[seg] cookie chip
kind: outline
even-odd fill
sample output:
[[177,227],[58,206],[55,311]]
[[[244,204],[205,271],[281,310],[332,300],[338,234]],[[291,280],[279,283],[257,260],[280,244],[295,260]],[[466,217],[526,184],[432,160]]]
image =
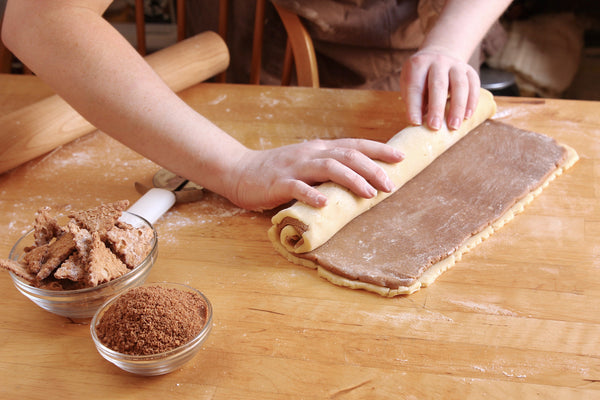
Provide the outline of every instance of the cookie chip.
[[56,219],[50,215],[50,207],[43,207],[35,214],[34,233],[34,245],[23,249],[24,253],[18,261],[0,259],[0,268],[11,271],[32,285],[40,288],[54,290],[70,290],[96,286],[121,276],[137,266],[145,259],[151,250],[154,239],[154,232],[150,227],[137,228],[118,220],[129,204],[127,199],[110,204],[103,204],[94,208],[72,213],[71,218],[64,226],[59,225]]
[[104,244],[100,238],[100,234],[94,231],[92,247],[89,253],[87,279],[89,286],[97,286],[97,285],[119,277],[126,273],[128,270],[127,266]]
[[49,244],[45,244],[38,247],[28,248],[25,253],[21,259],[21,263],[27,268],[28,272],[32,274],[37,275],[41,269],[43,264],[46,260],[49,252]]
[[70,233],[66,233],[59,237],[48,246],[48,252],[46,256],[46,260],[42,263],[40,270],[37,275],[38,280],[42,280],[46,278],[64,261],[68,258],[75,249],[75,243],[73,239],[73,235]]
[[128,207],[130,201],[124,200],[123,200],[109,204],[101,204],[100,206],[90,209],[73,213],[69,217],[74,219],[75,222],[81,227],[88,230],[90,232],[98,232],[103,241],[105,238],[106,232],[112,228],[121,216],[123,211]]
[[138,229],[134,228],[130,225],[121,223],[119,226],[115,226],[111,230],[107,232],[107,241],[110,247],[130,269],[141,263],[151,250],[151,245],[154,235],[153,231],[148,227]]
[[73,236],[73,238],[78,254],[82,260],[86,260],[92,245],[92,235],[87,229],[79,227],[77,224],[70,220],[67,225],[67,229]]
[[35,213],[34,232],[35,246],[41,246],[50,243],[51,240],[62,234],[62,229],[59,225],[56,219],[50,216],[50,207],[42,207]]
[[79,282],[84,280],[87,274],[85,267],[84,267],[88,259],[83,260],[81,255],[77,253],[73,253],[69,258],[62,263],[60,267],[56,269],[54,273],[54,277],[59,280],[66,279],[75,282]]
[[0,268],[7,270],[24,279],[31,284],[36,281],[36,276],[28,271],[26,267],[22,264],[11,260],[4,259],[0,259]]

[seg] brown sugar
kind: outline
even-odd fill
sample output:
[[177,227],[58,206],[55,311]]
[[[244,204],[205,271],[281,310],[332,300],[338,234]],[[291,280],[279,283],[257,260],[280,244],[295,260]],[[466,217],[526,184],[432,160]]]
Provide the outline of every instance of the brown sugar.
[[97,336],[104,345],[117,352],[132,355],[149,355],[161,353],[178,347],[187,343],[200,333],[206,323],[207,315],[207,304],[199,294],[178,289],[158,286],[144,286],[132,289],[123,294],[107,309],[96,326]]

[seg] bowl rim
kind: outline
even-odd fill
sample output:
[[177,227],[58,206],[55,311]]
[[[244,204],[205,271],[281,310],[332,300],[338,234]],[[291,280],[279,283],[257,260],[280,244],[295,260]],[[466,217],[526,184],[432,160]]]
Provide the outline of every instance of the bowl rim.
[[[152,247],[144,259],[138,265],[119,277],[110,281],[101,284],[96,286],[78,289],[64,290],[55,290],[45,289],[33,286],[26,280],[18,276],[11,271],[8,271],[13,281],[18,281],[20,286],[29,288],[28,291],[35,292],[36,294],[53,297],[65,297],[80,294],[85,294],[100,290],[107,287],[114,285],[130,277],[133,272],[148,264],[156,252],[158,244],[158,237],[156,229],[148,220],[141,216],[124,210],[122,214],[127,214],[138,218],[152,229],[153,235],[153,242]],[[34,228],[32,228],[22,235],[12,247],[9,253],[9,259],[15,261],[14,256],[20,243],[29,237],[34,231]]]
[[[165,281],[143,283],[145,284],[130,288],[117,295],[112,297],[100,306],[95,313],[90,323],[90,333],[94,343],[99,351],[104,357],[108,356],[111,361],[143,363],[159,362],[177,355],[185,354],[197,347],[210,332],[212,328],[213,309],[210,301],[201,291],[189,285],[181,283]],[[149,287],[151,286],[162,286],[183,288],[197,294],[202,298],[206,305],[206,319],[201,331],[186,343],[175,348],[164,352],[154,354],[142,355],[134,355],[118,352],[104,345],[97,336],[96,330],[96,326],[102,313],[120,297],[131,290],[143,287]]]

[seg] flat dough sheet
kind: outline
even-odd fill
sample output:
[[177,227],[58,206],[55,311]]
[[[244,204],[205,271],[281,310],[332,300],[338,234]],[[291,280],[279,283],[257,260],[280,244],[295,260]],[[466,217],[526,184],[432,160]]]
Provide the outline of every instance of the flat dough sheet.
[[391,196],[348,223],[324,244],[309,252],[291,253],[278,248],[287,258],[296,263],[318,269],[319,275],[337,285],[368,290],[388,297],[411,293],[429,284],[461,258],[462,254],[478,244],[511,219],[552,180],[577,161],[577,153],[567,146],[561,145],[547,136],[519,129],[499,122],[486,121],[445,152],[414,178],[399,189]]

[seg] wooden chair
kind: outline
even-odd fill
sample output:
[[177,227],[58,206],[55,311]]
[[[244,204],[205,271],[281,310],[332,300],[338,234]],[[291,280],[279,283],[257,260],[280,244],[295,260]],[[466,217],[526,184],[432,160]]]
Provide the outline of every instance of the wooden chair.
[[[293,67],[295,67],[298,85],[301,86],[319,88],[319,80],[316,56],[313,43],[311,38],[299,17],[292,12],[277,5],[273,4],[284,25],[288,37],[287,41],[285,54],[283,62],[282,81],[282,85],[289,85],[291,81],[291,75]],[[251,83],[258,84],[260,79],[263,33],[264,21],[264,11],[266,0],[257,0],[255,19],[253,47],[253,55],[251,63]]]
[[[299,17],[295,14],[275,4],[274,6],[284,25],[288,38],[283,62],[282,85],[289,85],[291,81],[291,74],[295,66],[298,85],[318,88],[319,84],[318,72],[315,52],[312,40]],[[260,76],[266,0],[256,0],[256,4],[250,77],[250,84],[260,84]],[[220,0],[219,19],[219,34],[226,40],[229,0]],[[225,78],[224,74],[218,79],[223,82]]]
[[[289,85],[291,81],[291,76],[294,66],[296,71],[298,86],[319,87],[319,81],[315,50],[310,36],[297,15],[275,4],[274,6],[284,25],[288,38],[283,62],[282,85]],[[260,76],[266,0],[256,0],[256,4],[250,77],[250,84],[260,84]],[[137,44],[139,53],[145,56],[146,52],[145,26],[143,0],[135,0]],[[229,4],[229,0],[219,0],[219,19],[218,32],[225,41],[227,36]],[[177,41],[185,39],[185,0],[177,0]],[[225,72],[216,79],[221,82],[225,82]]]
[[316,55],[312,39],[298,16],[277,6],[275,6],[285,26],[288,36],[284,61],[284,67],[282,80],[282,84],[289,85],[291,72],[292,62],[295,62],[298,85],[319,88],[319,79]]
[[[278,6],[274,5],[276,10],[282,21],[286,30],[288,37],[285,54],[283,62],[282,85],[289,85],[291,81],[291,75],[295,66],[298,86],[319,87],[319,82],[316,58],[313,42],[298,16],[291,12]],[[256,5],[250,80],[251,84],[259,84],[260,80],[264,19],[266,0],[256,0]],[[144,7],[143,0],[135,0],[135,12],[137,43],[138,52],[145,56],[147,51],[146,42]],[[177,20],[177,41],[185,39],[185,0],[176,0]],[[225,39],[227,35],[228,0],[219,0],[219,34]],[[13,56],[0,41],[0,72],[10,72]],[[218,81],[225,82],[225,72],[218,77]],[[27,68],[24,73],[31,73]]]

